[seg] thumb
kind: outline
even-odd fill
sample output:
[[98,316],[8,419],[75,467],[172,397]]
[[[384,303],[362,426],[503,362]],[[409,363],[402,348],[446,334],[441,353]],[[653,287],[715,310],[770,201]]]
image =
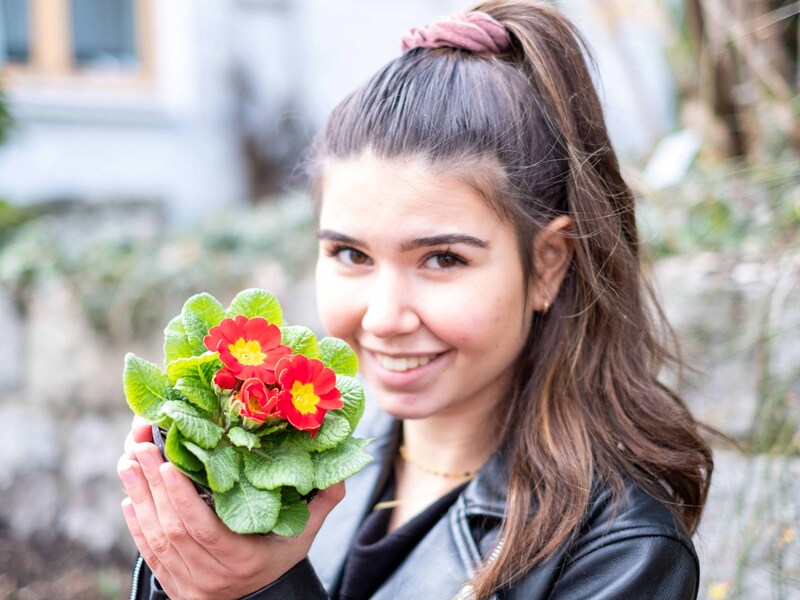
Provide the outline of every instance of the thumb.
[[310,516],[306,527],[301,535],[308,536],[313,540],[316,536],[326,517],[345,496],[345,483],[343,481],[334,485],[319,492],[308,505]]
[[124,444],[125,452],[129,458],[134,459],[133,452],[133,447],[136,443],[153,441],[152,434],[151,423],[142,417],[135,415],[132,422],[131,429],[127,435]]
[[153,438],[152,434],[151,423],[142,417],[135,415],[132,422],[131,429],[131,436],[135,442],[151,442]]

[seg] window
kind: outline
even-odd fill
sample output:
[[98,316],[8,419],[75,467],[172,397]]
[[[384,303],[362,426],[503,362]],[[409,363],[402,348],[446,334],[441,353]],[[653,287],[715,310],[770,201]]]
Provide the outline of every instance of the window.
[[0,52],[0,58],[8,61],[26,63],[29,59],[29,20],[27,0],[2,0],[0,7],[0,39],[3,43]]
[[73,58],[79,66],[108,66],[126,68],[135,67],[137,63],[135,43],[135,32],[133,0],[71,0],[71,21]]
[[151,79],[153,50],[152,39],[154,0],[0,0],[0,65],[5,82],[12,87],[19,82],[66,80],[80,80],[82,85],[88,79],[95,85],[99,80],[141,82]]

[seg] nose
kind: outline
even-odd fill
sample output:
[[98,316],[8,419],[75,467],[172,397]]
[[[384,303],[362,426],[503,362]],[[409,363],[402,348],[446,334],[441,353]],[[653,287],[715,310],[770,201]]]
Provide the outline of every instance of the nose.
[[388,269],[382,269],[378,274],[369,290],[368,299],[361,325],[363,330],[377,337],[384,338],[411,333],[420,326],[421,321],[415,306],[412,286],[404,278]]

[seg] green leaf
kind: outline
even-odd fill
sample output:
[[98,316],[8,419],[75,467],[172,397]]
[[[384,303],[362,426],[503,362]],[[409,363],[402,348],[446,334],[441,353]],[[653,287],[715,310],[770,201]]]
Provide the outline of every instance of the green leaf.
[[309,519],[310,513],[306,502],[302,500],[291,504],[283,504],[280,511],[277,523],[272,530],[275,534],[285,536],[297,536],[303,531]]
[[279,490],[264,490],[253,487],[246,479],[240,478],[239,482],[228,491],[223,493],[215,492],[214,496],[216,513],[232,531],[243,534],[256,533],[265,533],[271,531],[277,523],[281,507],[281,495]]
[[319,352],[316,337],[310,329],[302,326],[285,326],[281,328],[282,339],[281,343],[290,346],[295,353],[304,355],[310,358],[319,358]]
[[290,443],[279,444],[257,453],[248,453],[244,455],[244,470],[245,476],[251,484],[260,489],[277,489],[283,486],[293,486],[302,494],[308,493],[314,486],[314,468],[311,457],[307,451]]
[[302,448],[310,452],[318,452],[327,450],[335,447],[349,436],[351,432],[350,426],[346,418],[329,411],[326,414],[322,424],[318,431],[316,436],[312,438],[308,431],[293,430],[287,437],[291,440],[292,444]]
[[191,452],[202,462],[206,469],[209,487],[216,492],[225,492],[231,489],[239,479],[241,459],[240,453],[230,446],[225,445],[208,451],[188,441],[184,445]]
[[[255,431],[256,435],[260,437],[265,437],[273,434],[277,432],[281,432],[288,429],[288,421],[279,421],[277,424],[269,426],[259,430]],[[265,423],[270,423],[275,421],[279,419],[268,419]]]
[[185,475],[196,483],[205,488],[210,490],[208,480],[204,470],[195,471],[191,471],[184,469],[175,463],[175,466]]
[[337,374],[352,376],[356,376],[358,369],[358,360],[356,354],[348,344],[341,339],[330,337],[326,337],[318,342],[321,359],[325,365],[333,370]]
[[242,291],[235,297],[227,311],[228,318],[234,318],[239,315],[243,315],[249,318],[260,317],[265,318],[268,322],[279,326],[283,325],[282,309],[277,299],[273,294],[262,289],[252,288]]
[[178,315],[169,322],[164,332],[165,339],[164,344],[165,365],[176,359],[189,357],[193,355],[192,349],[185,331],[182,320],[181,315]]
[[172,419],[174,424],[187,439],[204,448],[214,448],[221,438],[224,432],[223,428],[204,417],[193,405],[178,401],[168,401],[162,405],[161,412]]
[[189,298],[183,306],[181,319],[193,355],[201,354],[207,350],[203,342],[204,337],[208,334],[210,328],[219,324],[226,316],[223,306],[211,295],[207,293],[200,293]]
[[373,440],[367,439],[350,438],[335,448],[312,456],[315,475],[315,487],[321,490],[329,487],[353,475],[372,462],[373,458],[362,449]]
[[174,386],[181,377],[194,377],[198,379],[211,390],[213,390],[213,378],[217,371],[222,368],[222,364],[219,360],[218,352],[207,351],[197,356],[188,357],[175,359],[167,364],[166,371],[170,381]]
[[183,470],[193,471],[197,471],[203,468],[201,461],[192,453],[187,450],[183,445],[186,441],[177,428],[173,426],[169,430],[166,436],[165,445],[165,453],[170,462],[171,462]]
[[192,377],[182,377],[177,380],[174,388],[184,395],[191,403],[205,411],[212,412],[219,408],[219,403],[215,392],[198,378]]
[[244,447],[250,450],[261,447],[261,441],[257,434],[246,431],[239,427],[232,427],[227,433],[228,438],[234,446],[240,447]]
[[342,394],[343,407],[334,411],[334,414],[338,414],[346,418],[350,425],[351,431],[355,431],[357,425],[363,414],[365,406],[365,396],[363,387],[359,381],[354,377],[343,375],[336,375],[336,386]]
[[125,357],[125,363],[123,375],[124,392],[128,403],[133,412],[138,415],[152,421],[156,420],[163,405],[167,401],[170,388],[170,383],[167,377],[158,366],[136,356],[129,352]]

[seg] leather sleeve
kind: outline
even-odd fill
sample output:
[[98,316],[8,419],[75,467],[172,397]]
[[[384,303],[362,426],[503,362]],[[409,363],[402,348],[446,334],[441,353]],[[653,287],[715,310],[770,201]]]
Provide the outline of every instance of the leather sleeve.
[[301,561],[276,581],[253,593],[240,600],[329,600],[329,596],[321,584],[308,558]]
[[[329,600],[329,596],[321,584],[308,558],[301,561],[276,581],[255,592],[245,596],[240,600]],[[145,563],[138,579],[138,588],[135,596],[136,600],[169,600],[167,596]]]
[[697,596],[699,581],[699,569],[695,555],[682,540],[664,535],[647,535],[620,539],[609,544],[595,546],[573,557],[565,564],[550,598],[554,600],[694,600]]

